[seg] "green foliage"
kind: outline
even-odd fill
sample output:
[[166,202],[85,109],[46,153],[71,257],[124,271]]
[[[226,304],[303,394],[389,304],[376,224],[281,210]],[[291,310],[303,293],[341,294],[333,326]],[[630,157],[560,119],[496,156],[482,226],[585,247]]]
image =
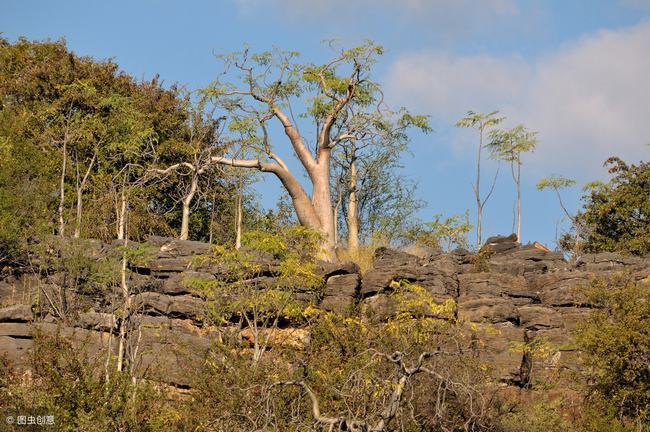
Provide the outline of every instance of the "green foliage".
[[56,431],[154,431],[170,428],[182,427],[180,412],[185,409],[182,403],[170,401],[166,393],[143,380],[134,383],[129,375],[112,372],[115,368],[104,369],[105,355],[102,351],[93,353],[90,348],[92,340],[71,341],[56,332],[52,335],[37,334],[31,360],[32,379],[21,383],[20,375],[12,371],[8,364],[0,370],[0,405],[3,409],[3,424],[5,415],[54,416]]
[[[320,234],[303,227],[291,227],[277,233],[254,231],[246,233],[242,242],[242,249],[238,250],[230,246],[218,245],[213,248],[210,256],[199,259],[199,263],[203,265],[209,264],[218,265],[222,270],[216,281],[195,281],[193,285],[198,294],[207,300],[207,323],[221,325],[234,320],[243,328],[250,329],[254,345],[253,359],[256,363],[260,360],[279,325],[285,321],[297,323],[302,320],[303,305],[296,301],[295,293],[299,290],[316,301],[320,294],[319,290],[323,282],[315,263],[321,242]],[[273,263],[270,269],[265,260],[269,260]]]
[[456,123],[456,127],[465,128],[473,128],[481,131],[497,125],[502,122],[505,118],[496,116],[500,111],[494,111],[483,114],[471,110],[466,113],[466,116],[461,119]]
[[561,176],[553,175],[552,176],[544,178],[539,181],[536,186],[538,191],[542,191],[550,188],[557,191],[557,190],[565,188],[570,187],[576,184],[575,180]]
[[531,432],[562,432],[574,430],[575,424],[570,423],[567,419],[563,417],[560,411],[561,407],[561,400],[550,401],[542,399],[531,405],[522,404],[513,411],[505,414],[500,420],[503,428],[503,432],[518,432],[522,431]]
[[444,218],[442,214],[434,215],[433,221],[427,223],[423,226],[417,226],[413,228],[409,236],[412,241],[421,246],[436,250],[439,249],[449,252],[455,248],[469,248],[467,235],[473,228],[469,221],[469,213],[468,211],[463,215],[455,215]]
[[521,164],[521,154],[533,151],[537,144],[536,132],[529,131],[522,125],[518,125],[508,130],[492,130],[490,133],[490,140],[487,146],[493,158],[513,163],[519,165]]
[[592,402],[604,412],[610,413],[612,419],[626,420],[639,423],[650,422],[650,370],[647,365],[650,354],[650,289],[646,283],[636,283],[623,276],[617,276],[610,280],[596,279],[589,290],[590,301],[595,307],[588,321],[580,327],[577,337],[578,347],[582,352],[587,376],[592,384]]
[[480,249],[476,254],[472,255],[470,259],[472,266],[472,272],[478,273],[483,272],[490,272],[490,260],[494,253],[491,247],[489,245]]
[[[124,190],[128,198],[129,238],[141,239],[150,234],[172,235],[181,226],[180,210],[174,193],[185,188],[187,175],[172,176],[164,182],[152,179],[148,172],[155,162],[176,162],[187,158],[202,131],[213,131],[218,123],[204,102],[199,99],[195,105],[175,85],[165,89],[155,77],[152,81],[140,82],[121,72],[113,61],[100,61],[70,53],[63,41],[34,42],[21,39],[14,43],[2,40],[0,47],[0,260],[25,260],[30,244],[60,230],[57,209],[62,191],[64,195],[62,216],[66,236],[78,231],[81,236],[109,241],[116,237],[116,206]],[[229,187],[223,176],[200,184],[206,198],[195,202],[194,238],[207,240],[212,237],[226,242],[234,235],[230,232],[213,228],[228,225],[211,223],[216,218],[235,220],[231,210],[224,203],[232,203],[236,188]]]
[[620,159],[615,157],[607,160],[606,164],[612,177],[608,184],[592,184],[591,188],[583,198],[584,206],[577,219],[584,227],[583,249],[588,252],[620,252],[626,254],[642,256],[650,254],[650,163],[642,162],[637,165],[628,165]]

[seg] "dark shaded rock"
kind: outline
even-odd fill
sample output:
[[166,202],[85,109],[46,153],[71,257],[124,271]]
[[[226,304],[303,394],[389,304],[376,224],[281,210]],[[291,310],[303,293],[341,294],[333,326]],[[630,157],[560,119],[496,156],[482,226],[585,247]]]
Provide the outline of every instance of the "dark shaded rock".
[[32,338],[32,328],[31,324],[25,323],[0,323],[0,336],[9,336],[15,338]]
[[521,326],[527,329],[538,330],[548,328],[557,328],[563,326],[563,318],[561,313],[549,307],[538,305],[527,305],[518,308],[518,312]]
[[458,318],[464,321],[479,323],[485,322],[490,323],[499,323],[510,322],[515,324],[519,324],[519,315],[517,309],[512,301],[506,298],[496,297],[479,296],[477,297],[465,297],[460,300],[458,306]]
[[355,298],[348,296],[330,295],[326,295],[323,299],[320,305],[321,308],[327,311],[332,312],[343,315],[351,311],[355,303]]
[[0,322],[27,322],[32,321],[33,316],[31,308],[29,305],[21,304],[11,306],[0,309]]
[[179,240],[174,238],[155,236],[149,236],[146,243],[158,249],[158,258],[169,258],[186,257],[206,254],[210,249],[210,244],[196,241],[184,240]]
[[587,304],[587,299],[583,289],[589,285],[593,275],[585,272],[571,271],[560,271],[535,277],[530,280],[531,285],[539,292],[540,299],[543,304],[554,306],[578,306]]
[[537,248],[533,245],[525,245],[527,246],[515,248],[494,256],[489,259],[489,263],[490,271],[496,273],[505,273],[526,276],[546,273],[551,271],[567,269],[569,266],[561,253],[542,250]]
[[191,261],[189,257],[179,257],[175,258],[160,258],[150,261],[144,268],[149,269],[152,273],[160,277],[165,277],[164,273],[176,273],[190,270],[191,266]]
[[387,267],[391,267],[409,265],[415,265],[419,264],[419,257],[404,252],[389,248],[381,247],[374,252],[374,268]]
[[390,291],[390,282],[403,280],[420,285],[430,293],[439,298],[457,296],[458,286],[456,275],[457,263],[452,255],[437,259],[433,257],[428,260],[422,260],[416,256],[386,248],[379,248],[376,254],[374,268],[370,270],[363,276],[360,293],[362,297],[368,297],[380,293]]
[[484,251],[488,250],[495,254],[504,252],[518,247],[520,245],[517,241],[517,235],[514,233],[508,236],[495,236],[489,237],[479,251]]
[[416,267],[405,265],[400,266],[388,267],[379,267],[369,270],[363,277],[360,291],[361,297],[367,297],[375,295],[379,293],[388,292],[391,281],[406,280],[414,283],[417,280]]
[[214,275],[210,273],[191,271],[186,271],[179,274],[175,274],[164,280],[161,285],[159,292],[170,295],[190,294],[194,293],[194,288],[192,288],[192,283],[197,282],[199,283],[205,281],[215,281],[216,279]]
[[198,321],[203,314],[205,309],[205,302],[198,298],[186,295],[172,296],[159,293],[145,292],[135,296],[134,302],[137,308],[141,308],[147,313],[157,315],[157,314],[175,318],[179,318],[190,319]]
[[142,292],[161,292],[164,281],[164,279],[155,278],[149,275],[144,275],[137,273],[130,273],[129,280],[128,284],[131,291],[135,293]]
[[341,296],[354,297],[358,295],[361,281],[359,274],[339,274],[328,278],[325,287],[325,296]]
[[114,328],[115,324],[115,316],[111,314],[91,311],[82,313],[80,313],[77,322],[78,326],[89,330],[93,330],[106,332],[110,332]]
[[[362,318],[374,324],[381,322],[385,322],[396,315],[399,309],[400,304],[400,300],[391,294],[382,293],[378,295],[364,299],[361,305],[361,314]],[[411,312],[427,317],[444,319],[448,319],[452,318],[449,313],[438,313],[432,310],[423,304],[421,308],[411,310]],[[408,301],[417,297],[406,293],[400,296],[403,301]],[[441,304],[447,299],[435,299],[437,303]]]
[[480,359],[489,366],[492,376],[499,381],[510,384],[518,384],[522,382],[521,369],[523,357],[523,352],[513,348],[513,346],[520,345],[524,342],[524,330],[515,326],[511,323],[503,323],[499,324],[486,326],[479,326],[479,338],[482,342],[478,350]]
[[508,274],[504,274],[488,272],[482,272],[480,273],[473,273],[461,274],[458,276],[459,282],[459,293],[461,297],[466,296],[486,295],[499,296],[522,297],[535,300],[539,300],[538,292],[530,288],[525,278],[520,276],[515,276]]
[[0,357],[4,357],[8,359],[13,366],[19,368],[25,368],[29,363],[29,352],[33,347],[33,340],[30,338],[24,338],[22,337],[18,338],[0,335]]
[[319,269],[318,273],[322,275],[326,279],[327,279],[333,276],[340,275],[360,273],[360,268],[355,262],[348,261],[334,263],[324,262],[319,263]]
[[580,257],[575,267],[583,271],[594,272],[604,272],[619,271],[624,269],[629,270],[638,270],[644,268],[650,267],[650,259],[630,256],[625,256],[614,253],[601,253],[597,254],[586,254]]

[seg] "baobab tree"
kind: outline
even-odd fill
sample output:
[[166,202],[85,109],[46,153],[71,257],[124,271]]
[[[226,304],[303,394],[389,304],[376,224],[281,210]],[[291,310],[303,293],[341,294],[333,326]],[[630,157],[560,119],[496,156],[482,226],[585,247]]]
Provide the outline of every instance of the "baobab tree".
[[516,187],[516,227],[517,240],[521,243],[521,168],[522,164],[521,157],[522,153],[530,152],[534,150],[537,144],[537,133],[529,131],[522,125],[518,125],[508,130],[494,130],[490,132],[490,140],[488,146],[493,158],[505,161],[510,163],[512,177]]
[[477,206],[477,248],[480,248],[482,236],[482,218],[483,208],[493,193],[499,171],[497,169],[488,193],[483,198],[480,191],[481,181],[481,163],[484,141],[491,128],[501,123],[504,119],[503,117],[497,117],[498,111],[493,111],[486,114],[479,113],[469,110],[465,116],[456,123],[456,127],[473,128],[479,133],[479,141],[477,149],[476,180],[472,186]]
[[[275,175],[288,192],[300,224],[320,232],[324,238],[322,256],[326,260],[335,261],[335,232],[334,215],[330,187],[332,151],[342,141],[355,139],[358,125],[357,117],[347,108],[356,103],[378,107],[383,99],[380,86],[370,78],[370,70],[383,49],[371,42],[355,48],[338,51],[333,59],[322,65],[297,63],[297,53],[276,50],[259,54],[250,54],[248,50],[222,57],[225,63],[224,75],[205,90],[227,113],[230,131],[238,133],[240,137],[232,142],[244,139],[249,153],[258,156],[250,159],[239,159],[235,157],[213,156],[212,160],[217,163],[236,167],[254,169]],[[307,174],[310,187],[305,188],[296,175],[273,148],[270,129],[274,124],[281,127],[284,137]],[[298,118],[314,127],[313,139],[310,143],[301,132]],[[235,85],[226,81],[232,70],[237,74],[239,83]],[[300,115],[294,115],[293,105],[308,105]]]

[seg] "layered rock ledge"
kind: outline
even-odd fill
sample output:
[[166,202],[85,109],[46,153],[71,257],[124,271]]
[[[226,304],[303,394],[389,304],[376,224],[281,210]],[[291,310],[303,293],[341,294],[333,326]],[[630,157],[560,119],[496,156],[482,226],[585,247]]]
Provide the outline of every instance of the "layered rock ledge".
[[[609,253],[583,256],[577,263],[568,263],[560,253],[549,251],[537,244],[522,246],[514,242],[497,240],[488,259],[478,265],[476,256],[462,251],[455,253],[434,253],[423,258],[384,247],[376,251],[373,268],[363,274],[354,263],[321,264],[319,269],[324,281],[321,294],[314,299],[320,308],[342,314],[359,313],[371,320],[389,317],[394,306],[390,282],[403,280],[420,285],[438,302],[454,299],[456,316],[461,323],[489,330],[482,356],[494,366],[495,378],[504,383],[521,385],[533,382],[535,378],[531,373],[543,374],[550,370],[575,369],[579,367],[572,334],[578,324],[586,318],[591,308],[582,289],[596,277],[606,277],[621,271],[641,283],[650,283],[650,259],[627,257]],[[206,304],[187,282],[191,280],[214,280],[224,272],[218,265],[197,264],[196,257],[209,252],[209,244],[151,236],[146,245],[154,254],[146,263],[133,266],[129,281],[141,330],[141,366],[168,384],[182,387],[188,385],[184,372],[193,360],[182,353],[202,354],[220,334],[204,324]],[[59,286],[67,275],[58,273],[36,274],[15,269],[5,269],[0,284],[0,353],[19,367],[26,367],[35,332],[60,332],[97,350],[108,345],[111,333],[115,334],[118,318],[108,299],[118,294],[110,289],[78,294],[65,300],[74,303],[77,313],[63,318],[52,308],[60,299],[47,299],[60,294]],[[296,347],[309,342],[309,336],[305,330],[287,327],[277,330],[270,344],[292,344]],[[533,359],[518,347],[539,340],[553,348],[555,354],[532,367]],[[91,241],[85,255],[95,260],[110,259],[117,246]],[[261,262],[265,270],[256,282],[270,286],[274,283],[274,261]],[[297,289],[295,295],[299,300],[314,301],[305,290]],[[243,341],[251,339],[245,329],[239,333]]]

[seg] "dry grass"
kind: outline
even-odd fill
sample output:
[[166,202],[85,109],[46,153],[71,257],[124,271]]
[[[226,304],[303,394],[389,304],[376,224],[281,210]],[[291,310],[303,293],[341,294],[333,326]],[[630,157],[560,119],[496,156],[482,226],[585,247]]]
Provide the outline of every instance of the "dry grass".
[[374,245],[370,245],[366,246],[360,246],[356,253],[353,253],[346,248],[341,247],[337,248],[337,258],[341,261],[350,261],[356,263],[360,268],[362,274],[373,267],[374,256],[375,250],[380,246]]

